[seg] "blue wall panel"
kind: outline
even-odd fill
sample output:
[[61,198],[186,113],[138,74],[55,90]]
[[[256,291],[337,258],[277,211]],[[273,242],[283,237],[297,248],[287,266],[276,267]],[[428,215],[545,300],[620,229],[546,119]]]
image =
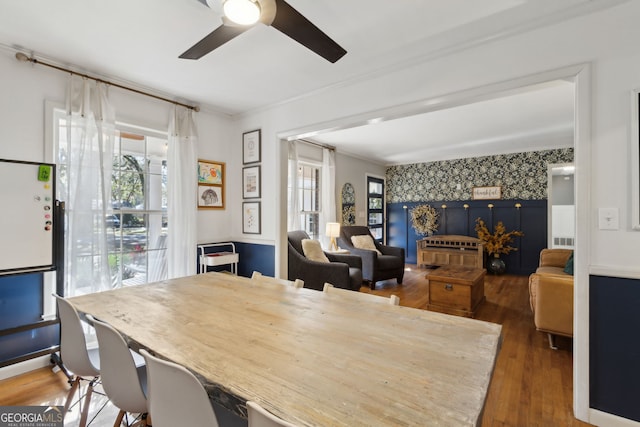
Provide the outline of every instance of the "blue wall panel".
[[0,277],[0,330],[7,329],[40,321],[41,319],[43,303],[42,298],[42,291],[43,277],[41,272],[32,274],[5,276]]
[[267,276],[275,276],[275,248],[273,245],[251,244],[249,243],[235,242],[236,250],[239,254],[238,275],[248,277],[252,275],[253,271],[258,271]]
[[[33,324],[41,321],[43,305],[42,296],[43,277],[42,273],[5,276],[0,277],[0,331]],[[51,325],[38,328],[0,336],[0,363],[58,345],[59,341],[59,325]]]
[[[425,237],[417,234],[411,223],[410,210],[419,205],[428,204],[439,212],[439,228],[435,235],[453,234],[477,237],[475,226],[476,218],[482,218],[492,232],[497,221],[502,221],[508,230],[521,230],[526,234],[523,238],[515,238],[512,245],[519,250],[503,256],[509,273],[527,275],[535,271],[538,263],[540,251],[547,246],[547,200],[506,200],[486,201],[470,200],[468,201],[448,201],[405,203],[387,203],[387,244],[405,248],[407,257],[405,262],[413,264],[417,263],[417,254],[416,241]],[[516,208],[516,203],[521,204],[520,208]],[[493,204],[493,208],[489,208],[489,204]],[[469,205],[465,210],[464,204]]]
[[637,338],[637,333],[640,329],[640,280],[627,279],[598,276],[590,276],[590,359],[590,407],[636,421],[640,421],[640,406],[637,401],[640,394],[640,342]]

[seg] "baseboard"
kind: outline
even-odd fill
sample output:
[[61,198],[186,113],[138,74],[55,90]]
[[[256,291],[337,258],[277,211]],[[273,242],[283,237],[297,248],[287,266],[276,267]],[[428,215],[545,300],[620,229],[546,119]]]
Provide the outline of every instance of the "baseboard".
[[589,410],[589,423],[597,426],[618,427],[640,427],[640,422],[638,422],[607,413],[591,408]]
[[51,366],[50,360],[52,355],[45,355],[31,359],[0,368],[0,380],[2,380],[26,373],[33,370],[48,366]]

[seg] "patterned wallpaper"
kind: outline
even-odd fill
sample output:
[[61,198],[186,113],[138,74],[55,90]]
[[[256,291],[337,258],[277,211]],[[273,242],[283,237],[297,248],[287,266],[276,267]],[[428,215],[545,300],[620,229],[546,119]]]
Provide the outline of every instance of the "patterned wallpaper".
[[[572,162],[574,155],[573,148],[560,149],[470,158],[405,165],[391,166],[386,170],[387,203],[394,203],[424,201],[454,201],[471,199],[471,188],[478,186],[502,186],[502,199],[543,200],[547,198],[547,164]],[[461,188],[457,188],[459,183]]]

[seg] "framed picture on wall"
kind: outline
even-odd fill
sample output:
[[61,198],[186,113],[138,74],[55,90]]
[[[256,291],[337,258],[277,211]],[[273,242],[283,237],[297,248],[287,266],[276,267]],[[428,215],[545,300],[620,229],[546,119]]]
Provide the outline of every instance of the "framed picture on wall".
[[488,186],[484,187],[472,187],[472,200],[500,200],[502,197],[501,193],[502,189],[500,186]]
[[261,130],[260,129],[247,132],[243,133],[243,164],[257,163],[261,161]]
[[261,189],[261,185],[260,166],[244,167],[243,170],[243,177],[242,181],[243,185],[243,198],[247,199],[254,198],[260,198]]
[[261,234],[261,215],[260,202],[243,202],[243,234]]
[[223,162],[212,161],[199,159],[198,162],[198,184],[208,184],[224,186],[225,163]]
[[224,190],[222,186],[216,185],[206,185],[202,184],[198,186],[198,209],[224,209]]

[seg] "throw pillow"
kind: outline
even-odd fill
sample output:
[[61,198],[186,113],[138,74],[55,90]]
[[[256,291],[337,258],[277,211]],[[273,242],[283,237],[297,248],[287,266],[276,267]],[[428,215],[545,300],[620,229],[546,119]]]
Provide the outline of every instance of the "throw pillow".
[[302,247],[305,257],[313,261],[328,263],[330,262],[324,253],[322,249],[319,241],[311,239],[301,239]]
[[570,275],[573,275],[573,269],[574,271],[573,264],[573,251],[570,255],[564,268],[564,272]]
[[363,249],[376,251],[381,256],[381,252],[377,249],[373,240],[370,235],[355,235],[351,236],[351,240],[354,247],[359,249]]

